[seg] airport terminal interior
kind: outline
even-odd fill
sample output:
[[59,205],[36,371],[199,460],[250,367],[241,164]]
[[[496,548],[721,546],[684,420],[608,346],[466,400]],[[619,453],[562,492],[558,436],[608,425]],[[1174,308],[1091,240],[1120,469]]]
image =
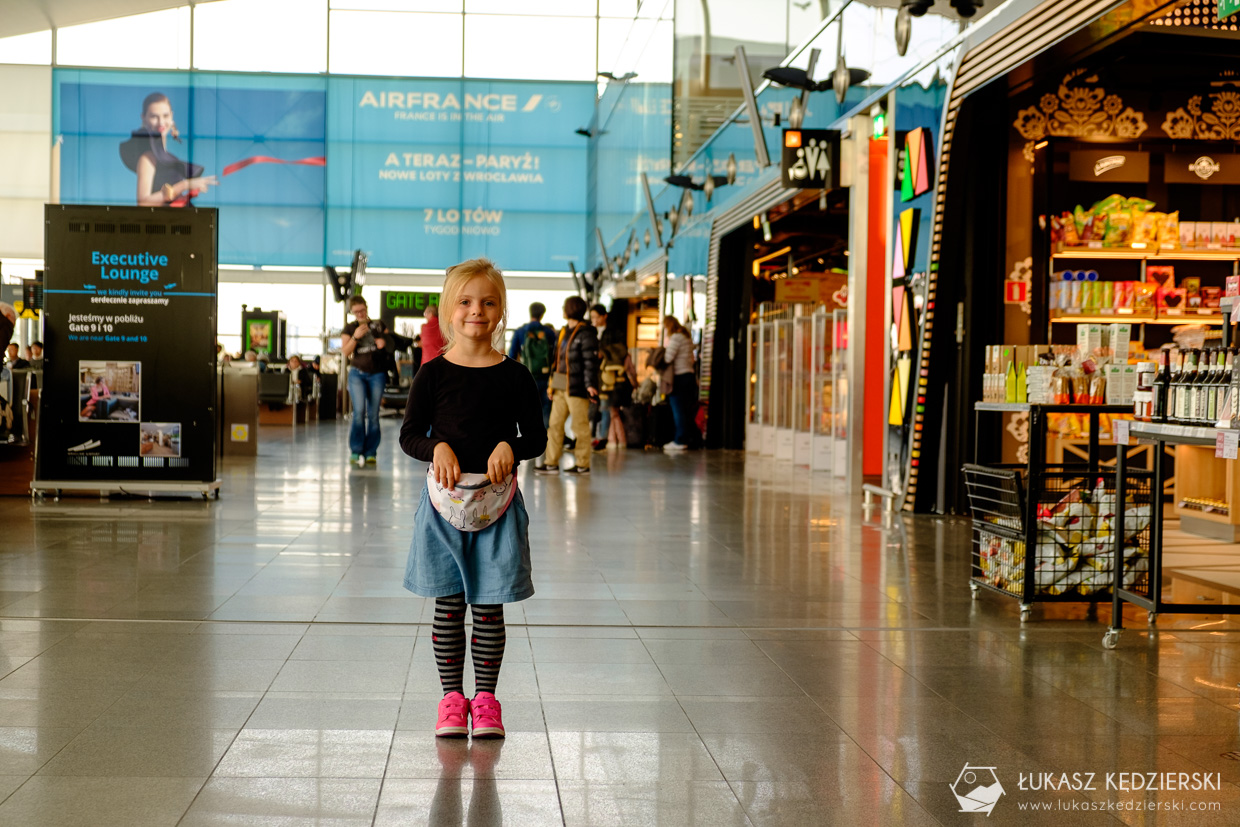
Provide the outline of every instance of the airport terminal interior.
[[[1225,808],[1164,823],[1227,824],[1240,799],[1236,766],[1236,640],[1230,624],[1164,623],[1150,635],[1139,621],[1120,651],[1103,650],[1101,625],[1078,610],[1054,610],[1022,628],[1014,604],[969,598],[966,520],[927,517],[884,519],[830,486],[791,482],[774,461],[730,453],[608,452],[588,480],[542,479],[523,469],[520,479],[530,516],[536,596],[507,608],[508,642],[499,686],[508,734],[504,741],[446,741],[433,735],[438,683],[430,641],[431,606],[400,586],[423,466],[385,445],[373,470],[345,465],[345,427],[318,427],[264,445],[260,463],[228,463],[219,502],[63,501],[34,508],[21,499],[0,500],[6,535],[0,629],[6,675],[0,682],[3,783],[0,823],[17,825],[448,824],[682,825],[967,824],[949,785],[980,757],[1009,774],[1097,772],[1097,791],[1009,791],[1009,796],[1061,805],[1148,800],[1145,793],[1104,789],[1107,772],[1221,772],[1221,789],[1195,795]],[[1014,811],[993,813],[1009,824],[1153,823],[1127,813]]]
[[[1240,502],[1240,199],[1240,1],[1231,0],[0,0],[0,452],[0,827],[622,827],[858,825],[1240,825]],[[457,457],[482,477],[436,480]]]

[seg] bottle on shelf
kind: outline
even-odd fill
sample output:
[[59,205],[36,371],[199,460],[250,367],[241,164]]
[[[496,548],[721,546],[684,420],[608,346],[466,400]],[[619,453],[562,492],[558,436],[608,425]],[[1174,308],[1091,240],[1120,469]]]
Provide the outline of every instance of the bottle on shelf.
[[1169,376],[1170,350],[1163,350],[1159,360],[1154,382],[1154,401],[1153,420],[1159,422],[1167,420],[1169,388]]
[[1208,424],[1212,425],[1224,419],[1229,419],[1227,412],[1233,366],[1233,348],[1222,348],[1220,352],[1222,361],[1216,386],[1213,406]]
[[1195,424],[1200,424],[1203,417],[1204,403],[1207,396],[1210,379],[1211,359],[1212,353],[1209,349],[1201,348],[1198,354],[1198,370],[1192,397],[1192,406],[1189,413],[1190,420]]
[[1200,424],[1204,421],[1211,387],[1214,377],[1214,350],[1202,348],[1199,355],[1198,373],[1193,400],[1193,407],[1190,413],[1191,418],[1194,424]]
[[1198,421],[1203,424],[1213,424],[1213,416],[1217,409],[1217,392],[1222,369],[1222,349],[1217,347],[1209,350],[1209,371],[1203,397],[1199,404]]
[[1227,369],[1224,379],[1224,396],[1221,404],[1222,410],[1219,416],[1219,422],[1225,422],[1227,427],[1231,427],[1240,411],[1240,371],[1240,350],[1234,347],[1228,349]]
[[1167,378],[1167,391],[1165,413],[1166,422],[1178,422],[1180,415],[1181,379],[1184,374],[1184,365],[1187,355],[1186,351],[1180,351],[1170,358],[1171,363],[1169,367]]
[[1175,421],[1179,423],[1188,423],[1193,397],[1192,390],[1195,384],[1197,369],[1198,352],[1194,349],[1187,349],[1183,355],[1183,366],[1180,372],[1178,387],[1176,392]]

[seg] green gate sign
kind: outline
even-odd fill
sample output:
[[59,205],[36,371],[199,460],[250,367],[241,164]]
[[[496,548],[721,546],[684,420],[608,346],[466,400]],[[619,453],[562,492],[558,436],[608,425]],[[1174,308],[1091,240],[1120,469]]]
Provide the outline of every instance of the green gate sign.
[[1217,12],[1217,16],[1220,21],[1225,19],[1237,13],[1240,9],[1240,0],[1218,0]]

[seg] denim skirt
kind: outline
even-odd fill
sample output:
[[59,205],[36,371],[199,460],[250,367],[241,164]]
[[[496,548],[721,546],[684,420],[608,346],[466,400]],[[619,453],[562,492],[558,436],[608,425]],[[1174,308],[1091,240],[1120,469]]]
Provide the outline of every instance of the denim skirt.
[[421,597],[444,597],[463,593],[468,604],[496,604],[521,601],[535,594],[531,577],[531,559],[528,535],[528,515],[519,489],[501,518],[484,529],[473,532],[460,531],[451,525],[435,510],[423,484],[415,519],[415,529],[409,552],[403,586]]

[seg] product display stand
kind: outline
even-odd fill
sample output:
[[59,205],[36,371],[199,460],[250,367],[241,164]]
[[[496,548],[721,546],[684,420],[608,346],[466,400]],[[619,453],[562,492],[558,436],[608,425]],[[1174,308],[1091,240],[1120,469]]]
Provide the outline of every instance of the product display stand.
[[[1103,467],[1099,457],[1099,415],[1131,413],[1131,405],[1064,405],[983,402],[974,404],[975,417],[985,413],[1029,413],[1029,456],[1024,466],[966,465],[964,471],[973,513],[974,563],[970,585],[975,600],[981,588],[1019,598],[1021,622],[1029,620],[1033,601],[1096,602],[1105,598],[1105,569],[1096,568],[1105,560],[1112,529],[1091,517],[1088,529],[1075,528],[1061,533],[1071,536],[1070,548],[1059,542],[1040,517],[1049,509],[1060,509],[1062,500],[1074,491],[1094,492],[1100,480],[1103,494],[1114,489],[1114,470]],[[1053,413],[1088,414],[1090,425],[1087,462],[1050,466],[1046,461],[1048,418]],[[975,459],[982,460],[975,443]]]
[[[1122,603],[1126,602],[1147,610],[1149,624],[1154,624],[1159,613],[1188,614],[1240,614],[1240,605],[1223,603],[1206,605],[1167,602],[1162,599],[1163,532],[1162,508],[1155,508],[1151,520],[1148,551],[1149,577],[1144,579],[1148,586],[1144,595],[1137,587],[1124,587],[1122,563],[1114,566],[1112,585],[1112,622],[1103,639],[1103,646],[1109,649],[1115,648],[1123,628]],[[1161,490],[1163,479],[1163,446],[1168,445],[1214,446],[1223,429],[1149,422],[1133,422],[1129,429],[1129,436],[1156,443],[1154,475],[1154,490]],[[1121,450],[1117,453],[1116,496],[1118,502],[1124,503],[1130,489],[1125,452]],[[1124,535],[1125,509],[1119,508],[1116,515],[1116,538]],[[1115,560],[1118,564],[1124,557],[1117,541]]]

